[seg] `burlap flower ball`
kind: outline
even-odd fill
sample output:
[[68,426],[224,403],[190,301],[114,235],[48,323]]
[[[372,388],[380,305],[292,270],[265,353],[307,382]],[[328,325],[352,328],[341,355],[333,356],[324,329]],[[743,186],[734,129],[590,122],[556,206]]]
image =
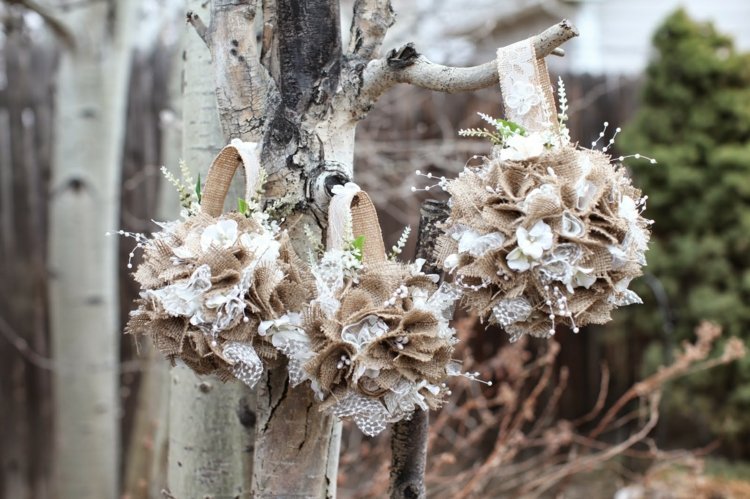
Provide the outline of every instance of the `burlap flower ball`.
[[[164,169],[165,178],[177,187],[183,209],[180,220],[161,224],[162,230],[149,237],[139,234],[119,233],[135,237],[143,251],[143,259],[134,275],[142,290],[126,329],[127,333],[149,336],[157,349],[173,362],[179,359],[199,374],[214,373],[224,380],[236,378],[253,387],[268,363],[279,356],[268,335],[270,329],[300,314],[312,297],[313,280],[309,270],[296,255],[286,234],[262,207],[261,199],[265,174],[259,163],[257,145],[235,139],[220,151],[211,165],[202,192],[200,178],[196,184],[183,164],[181,181]],[[232,179],[240,166],[245,172],[245,197],[238,200],[239,212],[221,213]]]
[[439,406],[447,389],[443,383],[452,372],[451,356],[456,339],[454,330],[448,324],[454,299],[448,287],[438,291],[435,283],[437,276],[421,273],[421,261],[410,266],[394,262],[384,262],[366,265],[354,281],[349,282],[334,295],[338,305],[333,309],[321,302],[314,302],[305,318],[304,327],[310,342],[310,358],[302,366],[314,383],[314,387],[322,401],[321,409],[330,411],[339,418],[352,418],[365,434],[374,435],[383,430],[386,424],[406,418],[416,409],[429,410]]
[[315,298],[302,316],[289,316],[268,329],[272,344],[287,357],[290,382],[293,387],[308,380],[320,403],[320,410],[329,412],[339,418],[353,420],[364,433],[371,436],[380,433],[388,424],[408,417],[417,409],[428,410],[439,406],[448,390],[444,382],[448,376],[460,374],[460,367],[451,358],[456,338],[454,330],[449,324],[458,295],[451,285],[437,286],[438,276],[423,273],[424,259],[408,264],[387,260],[375,210],[368,196],[352,183],[334,188],[334,198],[329,209],[328,249],[310,263],[314,280]]
[[199,214],[182,221],[169,223],[145,245],[143,261],[133,276],[142,288],[137,309],[132,313],[127,328],[128,333],[149,336],[158,350],[171,360],[180,359],[199,374],[214,373],[225,379],[235,377],[252,386],[261,375],[265,361],[274,360],[278,354],[263,333],[272,322],[290,311],[301,311],[311,297],[311,277],[295,254],[285,233],[276,234],[253,218],[237,213],[229,213],[217,218]]
[[463,303],[491,322],[501,325],[514,340],[525,334],[542,337],[554,335],[556,323],[567,323],[577,332],[580,326],[608,322],[612,308],[640,302],[640,298],[627,288],[631,281],[642,273],[649,236],[650,221],[641,216],[646,201],[632,184],[624,168],[603,152],[579,148],[557,140],[546,140],[542,134],[514,135],[479,167],[468,167],[454,180],[444,183],[451,196],[451,211],[438,244],[437,257],[443,268],[463,290]]

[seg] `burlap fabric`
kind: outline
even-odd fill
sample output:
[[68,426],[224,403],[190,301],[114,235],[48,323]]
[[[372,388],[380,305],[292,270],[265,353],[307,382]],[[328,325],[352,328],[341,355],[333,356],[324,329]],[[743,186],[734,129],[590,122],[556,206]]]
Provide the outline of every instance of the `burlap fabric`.
[[[253,374],[244,380],[241,370],[247,368],[235,356],[237,350],[249,352],[251,365],[256,353],[264,365],[277,359],[277,350],[257,331],[261,322],[276,319],[290,311],[301,311],[312,298],[313,281],[309,271],[296,255],[285,232],[275,234],[254,218],[234,212],[221,215],[222,206],[232,178],[238,166],[252,161],[240,154],[242,150],[228,145],[217,157],[208,172],[200,213],[183,220],[166,224],[163,231],[156,233],[145,247],[143,260],[133,275],[143,290],[126,328],[127,333],[149,337],[158,350],[174,363],[178,358],[199,374],[215,374],[225,381],[235,376],[249,383],[257,378],[259,365],[253,365]],[[235,240],[218,239],[225,244],[206,245],[205,237],[207,229],[213,230],[220,225],[236,229]],[[247,198],[253,195],[258,172],[247,167]]]
[[[578,327],[591,323],[600,324],[610,320],[610,311],[632,296],[619,286],[640,275],[650,222],[637,213],[629,217],[623,207],[623,200],[640,201],[641,193],[631,183],[623,167],[617,168],[606,154],[568,145],[545,152],[540,156],[519,162],[489,159],[480,167],[466,170],[446,186],[451,198],[451,214],[445,225],[446,232],[439,240],[435,256],[443,266],[450,255],[458,255],[458,262],[449,271],[464,287],[463,303],[491,322],[501,323],[515,337],[525,334],[549,336],[555,317]],[[549,226],[553,237],[551,247],[526,271],[510,269],[507,256],[518,247],[517,235],[519,227],[528,229],[541,220]],[[502,245],[479,256],[459,252],[456,233],[471,228],[481,234],[499,233],[504,236]],[[510,301],[521,297],[526,300],[531,309],[524,321],[500,320]],[[569,273],[581,268],[584,278],[596,278],[589,286],[577,285]],[[558,300],[565,297],[565,310],[560,313]]]
[[[446,379],[455,340],[437,306],[430,308],[427,302],[437,289],[435,276],[426,275],[413,265],[387,261],[376,212],[368,195],[360,191],[351,200],[352,233],[355,238],[364,234],[364,264],[356,279],[347,279],[337,294],[340,305],[333,315],[327,312],[315,301],[305,314],[304,325],[314,356],[303,366],[323,394],[322,410],[332,409],[339,416],[352,417],[366,434],[375,434],[384,427],[382,423],[401,419],[414,410],[414,402],[406,409],[392,409],[389,399],[406,386],[412,387],[415,395],[426,402],[425,408],[438,408],[445,393],[441,383]],[[352,400],[357,400],[358,409],[341,409]],[[420,387],[426,383],[440,388],[435,391]],[[341,214],[330,214],[329,218],[341,217]]]

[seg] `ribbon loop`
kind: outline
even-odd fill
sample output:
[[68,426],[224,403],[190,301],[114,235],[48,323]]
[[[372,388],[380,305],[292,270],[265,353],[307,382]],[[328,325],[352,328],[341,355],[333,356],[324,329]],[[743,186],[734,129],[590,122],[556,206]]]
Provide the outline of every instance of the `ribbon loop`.
[[238,139],[233,139],[230,144],[224,147],[214,159],[207,174],[201,200],[201,208],[202,212],[217,218],[222,213],[225,199],[238,166],[243,166],[245,178],[245,200],[251,199],[255,194],[260,173],[259,150],[258,144],[254,142],[244,142]]
[[329,205],[327,244],[327,249],[343,249],[347,239],[347,226],[351,227],[351,234],[355,239],[364,235],[363,263],[374,263],[386,261],[385,248],[376,210],[368,194],[360,189],[356,184],[350,182],[343,186],[336,186],[333,190],[334,195]]

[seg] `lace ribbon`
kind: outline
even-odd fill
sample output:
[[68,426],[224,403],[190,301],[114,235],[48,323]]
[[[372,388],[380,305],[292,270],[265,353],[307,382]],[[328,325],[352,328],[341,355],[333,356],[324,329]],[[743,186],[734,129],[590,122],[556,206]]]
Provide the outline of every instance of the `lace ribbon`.
[[557,118],[553,92],[545,59],[537,57],[532,39],[528,39],[497,50],[497,64],[500,84],[505,109],[506,119],[520,125],[530,132],[544,132],[557,125]]

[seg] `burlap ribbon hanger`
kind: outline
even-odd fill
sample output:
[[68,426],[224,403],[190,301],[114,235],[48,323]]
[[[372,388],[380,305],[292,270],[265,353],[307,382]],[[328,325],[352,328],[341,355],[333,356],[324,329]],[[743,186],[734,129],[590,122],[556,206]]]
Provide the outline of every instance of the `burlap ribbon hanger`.
[[350,183],[343,187],[341,193],[334,195],[329,206],[329,224],[327,236],[327,249],[342,249],[346,243],[346,225],[350,223],[352,235],[355,239],[364,235],[363,263],[372,264],[386,261],[385,247],[376,209],[371,199],[367,193],[360,190],[356,184]]
[[221,215],[226,197],[230,188],[232,180],[238,167],[243,167],[245,179],[245,199],[249,200],[254,196],[260,172],[260,165],[256,149],[257,143],[245,143],[235,139],[221,150],[213,161],[208,171],[202,193],[201,204],[202,212],[213,217],[217,217]]

